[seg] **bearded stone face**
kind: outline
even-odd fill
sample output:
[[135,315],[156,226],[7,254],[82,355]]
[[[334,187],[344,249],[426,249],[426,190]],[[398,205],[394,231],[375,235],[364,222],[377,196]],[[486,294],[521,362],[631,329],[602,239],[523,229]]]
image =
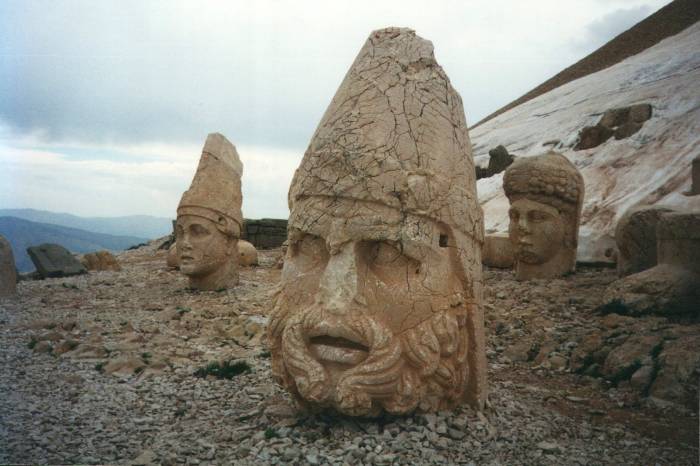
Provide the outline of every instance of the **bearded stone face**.
[[281,281],[281,287],[271,319],[269,332],[274,376],[302,402],[314,407],[335,409],[348,415],[373,416],[385,411],[392,413],[444,409],[457,403],[465,388],[467,375],[467,342],[466,314],[469,307],[458,272],[457,248],[449,228],[432,220],[408,215],[382,205],[326,198],[309,198],[294,205],[290,219],[289,244]]

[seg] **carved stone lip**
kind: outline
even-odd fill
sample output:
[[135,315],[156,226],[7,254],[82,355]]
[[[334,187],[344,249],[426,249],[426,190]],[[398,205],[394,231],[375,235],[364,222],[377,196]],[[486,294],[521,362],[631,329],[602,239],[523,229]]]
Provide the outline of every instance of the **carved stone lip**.
[[354,366],[359,364],[368,357],[369,351],[360,347],[353,347],[354,343],[341,338],[325,337],[313,337],[309,343],[309,348],[314,357],[320,360]]
[[313,355],[318,359],[342,364],[357,365],[366,359],[369,354],[369,346],[364,336],[353,331],[349,326],[340,324],[334,324],[327,321],[323,321],[308,331],[307,335],[309,348]]

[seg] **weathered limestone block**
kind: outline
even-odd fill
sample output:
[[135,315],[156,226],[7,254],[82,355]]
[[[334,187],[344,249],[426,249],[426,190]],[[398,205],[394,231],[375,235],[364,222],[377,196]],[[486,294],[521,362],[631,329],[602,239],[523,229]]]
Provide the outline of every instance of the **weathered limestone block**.
[[660,206],[649,206],[644,205],[631,208],[619,219],[616,229],[615,236],[618,249],[617,264],[617,272],[620,277],[643,271],[657,265],[657,247],[656,228],[660,218],[663,214],[671,212],[671,209]]
[[250,242],[243,240],[239,240],[238,242],[239,260],[239,265],[244,266],[258,265],[258,254],[256,249]]
[[120,271],[121,267],[114,255],[107,251],[97,251],[83,255],[81,262],[87,270],[100,271]]
[[503,183],[505,193],[511,203],[510,212],[509,236],[514,250],[516,279],[521,280],[558,277],[575,270],[576,251],[578,242],[578,231],[584,195],[584,185],[582,176],[573,164],[561,154],[551,152],[542,155],[518,159],[506,170]]
[[3,236],[0,236],[0,298],[11,296],[16,294],[17,275],[13,252],[9,243]]
[[242,203],[241,180],[243,168],[235,147],[222,135],[218,133],[208,134],[202,153],[198,167],[189,190],[184,193],[177,210],[176,243],[178,260],[181,272],[189,277],[190,287],[201,290],[215,290],[232,287],[239,283],[237,243],[241,233],[242,219],[241,207]]
[[683,314],[695,316],[700,315],[700,212],[671,212],[662,215],[658,221],[656,230],[657,246],[657,265],[641,272],[624,277],[612,283],[605,292],[604,303],[599,309],[604,312],[616,312],[621,314],[638,315],[656,314],[665,315]]
[[481,302],[481,249],[483,241],[483,220],[476,194],[474,165],[461,99],[433,55],[433,45],[408,29],[389,28],[373,32],[360,52],[325,113],[296,172],[289,193],[290,217],[288,227],[289,244],[282,272],[280,291],[275,301],[268,332],[274,377],[304,406],[320,409],[331,408],[349,415],[362,416],[448,409],[463,401],[478,407],[486,400],[485,346]]
[[504,234],[493,234],[489,235],[486,235],[483,250],[482,261],[484,265],[497,268],[512,268],[514,263],[514,257],[513,246],[508,235]]
[[86,269],[70,252],[60,245],[46,243],[39,246],[34,246],[27,248],[27,252],[35,267],[39,275],[43,278],[63,277],[88,273]]

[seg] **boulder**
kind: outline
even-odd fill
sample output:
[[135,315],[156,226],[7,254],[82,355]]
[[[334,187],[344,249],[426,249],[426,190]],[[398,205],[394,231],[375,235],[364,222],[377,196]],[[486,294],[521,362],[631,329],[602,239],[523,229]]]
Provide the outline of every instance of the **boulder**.
[[0,298],[11,296],[16,294],[17,275],[13,252],[9,242],[4,237],[0,236]]
[[120,271],[121,267],[113,254],[107,251],[101,250],[83,255],[81,262],[87,270],[96,271]]
[[65,248],[57,244],[52,244],[46,243],[39,246],[34,246],[27,248],[27,252],[31,259],[39,274],[43,278],[64,277],[83,274],[87,273],[86,268]]
[[616,227],[615,236],[618,250],[617,265],[618,275],[621,277],[640,272],[657,265],[656,228],[659,220],[663,214],[671,212],[671,209],[660,206],[651,206],[641,205],[629,209],[620,219]]
[[258,254],[256,249],[250,242],[243,240],[238,240],[239,262],[240,266],[247,266],[258,265]]

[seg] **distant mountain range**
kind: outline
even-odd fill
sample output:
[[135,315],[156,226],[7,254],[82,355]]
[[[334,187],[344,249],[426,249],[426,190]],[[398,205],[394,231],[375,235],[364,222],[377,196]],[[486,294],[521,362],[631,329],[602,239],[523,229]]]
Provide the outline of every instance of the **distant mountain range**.
[[111,235],[122,235],[153,239],[167,235],[172,232],[172,226],[171,219],[167,218],[142,215],[115,217],[82,217],[64,213],[58,213],[47,211],[31,209],[0,209],[0,217],[14,217],[31,221],[85,230],[89,232],[101,233]]
[[[107,250],[118,251],[148,241],[150,238],[139,236],[120,236],[89,231],[81,229],[46,223],[35,222],[11,216],[0,216],[0,234],[7,239],[12,247],[17,269],[21,272],[29,272],[35,269],[26,251],[27,247],[39,245],[45,243],[53,243],[61,245],[73,253],[83,253],[100,250]],[[170,233],[171,228],[160,236]],[[58,216],[67,214],[53,214]],[[1,213],[8,210],[0,210]],[[98,220],[109,220],[107,219],[94,219]],[[80,217],[69,216],[79,219]]]

